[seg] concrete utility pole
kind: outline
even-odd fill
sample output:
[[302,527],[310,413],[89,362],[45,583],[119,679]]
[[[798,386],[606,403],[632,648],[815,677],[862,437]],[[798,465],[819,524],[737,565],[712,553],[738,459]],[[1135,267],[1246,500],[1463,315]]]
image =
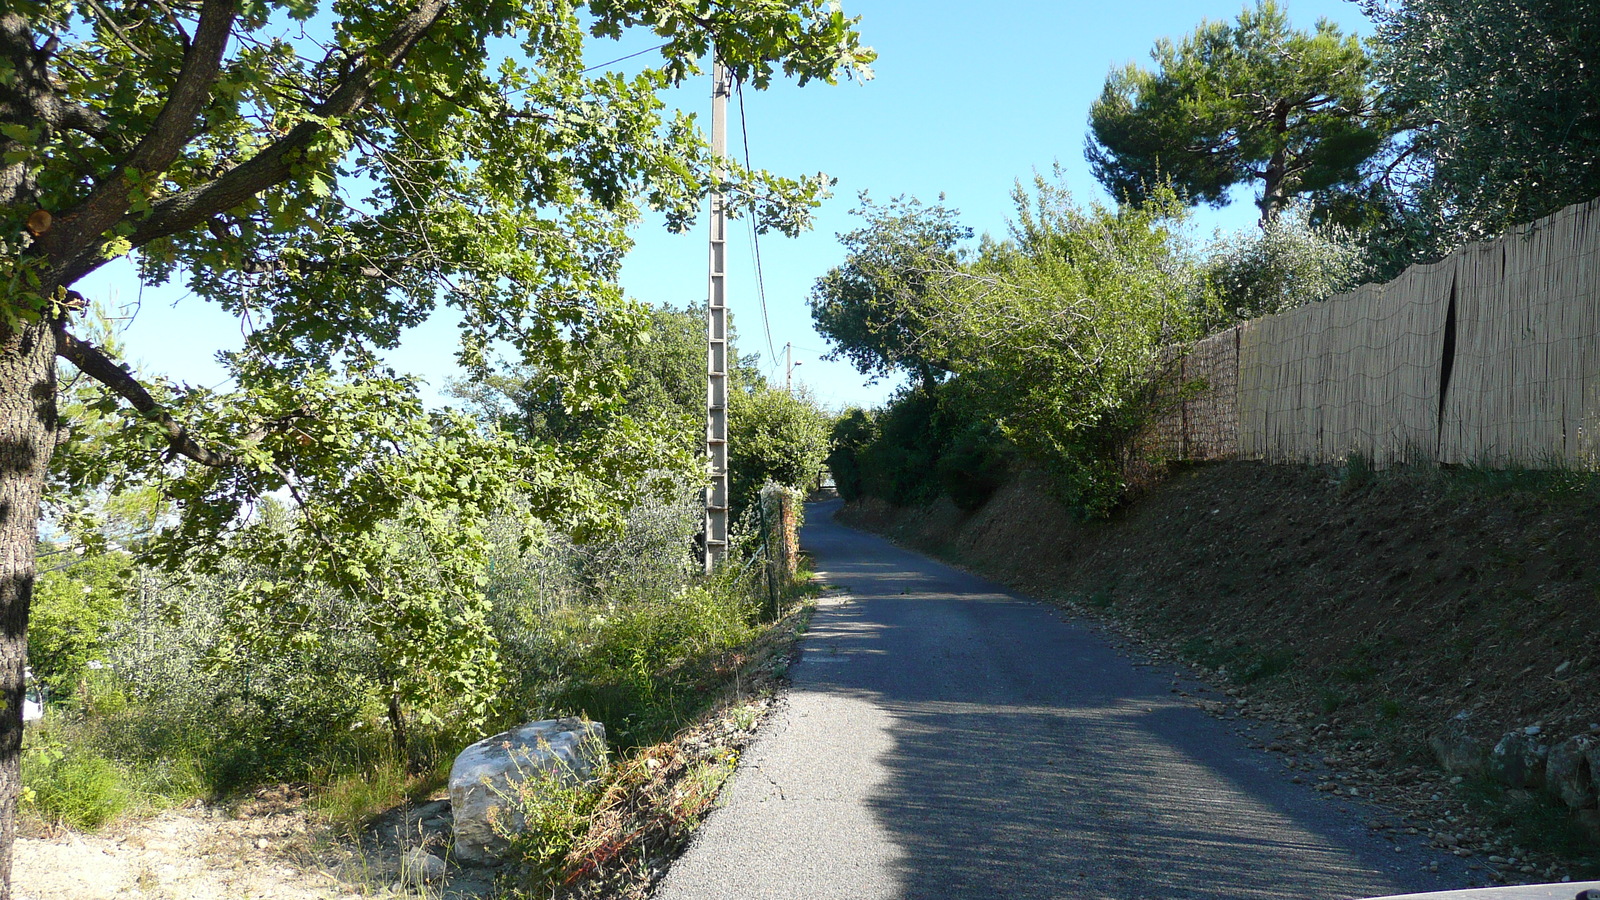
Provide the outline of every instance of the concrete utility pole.
[[[724,197],[719,189],[714,189],[710,199],[709,286],[707,308],[708,347],[706,444],[710,483],[706,491],[704,562],[705,572],[710,574],[727,553],[729,491],[728,466],[726,259],[726,214]],[[731,90],[731,73],[714,57],[711,128],[712,178],[717,181],[724,175],[723,160],[726,154],[726,106]]]
[[788,342],[785,347],[786,365],[786,392],[792,393],[792,375],[794,368],[803,364],[798,362],[793,362],[792,351],[793,347],[792,342]]

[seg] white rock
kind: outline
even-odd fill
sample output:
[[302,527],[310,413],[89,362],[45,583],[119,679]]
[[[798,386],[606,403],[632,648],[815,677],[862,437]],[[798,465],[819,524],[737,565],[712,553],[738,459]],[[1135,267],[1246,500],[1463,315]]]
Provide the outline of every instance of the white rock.
[[519,831],[523,823],[514,801],[518,785],[537,774],[553,775],[569,786],[590,781],[606,756],[605,732],[603,724],[572,718],[529,723],[482,740],[466,748],[454,761],[449,779],[456,858],[466,863],[493,864],[502,861],[509,844],[503,834]]
[[446,871],[446,865],[443,860],[429,852],[425,848],[417,847],[406,852],[402,858],[401,871],[402,880],[413,885],[421,885],[435,881],[443,877]]

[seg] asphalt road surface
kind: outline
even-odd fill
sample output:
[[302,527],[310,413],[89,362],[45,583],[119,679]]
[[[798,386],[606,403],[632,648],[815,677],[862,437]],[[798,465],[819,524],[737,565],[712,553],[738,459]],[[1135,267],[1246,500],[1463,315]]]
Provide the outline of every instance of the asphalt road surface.
[[[826,581],[849,592],[820,604],[792,674],[792,692],[744,757],[723,801],[654,895],[663,900],[761,900],[765,898],[1061,898],[1275,900],[1361,897],[1466,887],[1473,881],[1462,862],[1426,848],[1419,838],[1389,839],[1366,826],[1380,812],[1294,784],[1279,757],[1250,747],[1242,723],[1211,718],[1173,687],[1199,691],[1175,666],[1140,663],[1091,626],[997,586],[830,521],[838,501],[810,506],[802,539]],[[1424,870],[1431,860],[1444,866],[1437,875]]]

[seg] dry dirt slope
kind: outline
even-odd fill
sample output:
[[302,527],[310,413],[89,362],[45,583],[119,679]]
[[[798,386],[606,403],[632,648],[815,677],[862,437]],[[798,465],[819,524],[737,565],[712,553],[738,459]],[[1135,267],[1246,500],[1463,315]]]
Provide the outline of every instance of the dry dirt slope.
[[1437,768],[1428,740],[1462,711],[1470,734],[1491,744],[1509,730],[1537,726],[1546,739],[1586,733],[1600,724],[1600,489],[1586,479],[1468,472],[1394,471],[1224,463],[1181,470],[1104,523],[1080,523],[1050,498],[1047,480],[1031,473],[1015,477],[976,513],[964,514],[946,501],[918,510],[895,509],[869,499],[847,508],[844,519],[985,572],[1028,591],[1119,622],[1134,635],[1209,669],[1260,714],[1288,724],[1290,739],[1283,745],[1332,789],[1373,791],[1399,804],[1444,844],[1477,856],[1491,875],[1510,881],[1595,871],[1597,813],[1575,816],[1534,791],[1503,791],[1473,776],[1457,779]]

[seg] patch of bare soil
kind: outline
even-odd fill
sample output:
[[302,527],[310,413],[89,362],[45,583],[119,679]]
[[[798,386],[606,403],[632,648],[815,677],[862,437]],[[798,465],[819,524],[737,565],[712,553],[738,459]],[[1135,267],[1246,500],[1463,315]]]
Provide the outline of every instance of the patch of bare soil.
[[1600,818],[1594,811],[1573,814],[1533,791],[1499,787],[1441,770],[1429,745],[1460,714],[1457,736],[1490,747],[1509,731],[1534,729],[1548,741],[1600,730],[1600,507],[1592,488],[1559,489],[1428,470],[1368,474],[1330,468],[1225,462],[1182,470],[1103,523],[1081,523],[1051,498],[1046,479],[1028,472],[1012,480],[980,510],[966,515],[947,503],[908,511],[867,500],[842,513],[845,520],[932,552],[1106,622],[1155,657],[1187,660],[1228,691],[1229,704],[1201,701],[1215,716],[1245,715],[1279,724],[1282,737],[1266,747],[1330,795],[1373,797],[1400,810],[1406,823],[1480,867],[1486,881],[1539,881],[1596,871]]
[[392,810],[359,842],[339,840],[307,813],[305,794],[294,787],[277,785],[229,806],[194,805],[123,823],[98,834],[47,831],[17,840],[12,882],[20,900],[242,900],[349,900],[384,897],[462,898],[483,896],[493,885],[493,874],[482,870],[453,870],[443,879],[425,886],[410,884],[401,859],[408,846],[426,844],[430,834],[412,806]]

